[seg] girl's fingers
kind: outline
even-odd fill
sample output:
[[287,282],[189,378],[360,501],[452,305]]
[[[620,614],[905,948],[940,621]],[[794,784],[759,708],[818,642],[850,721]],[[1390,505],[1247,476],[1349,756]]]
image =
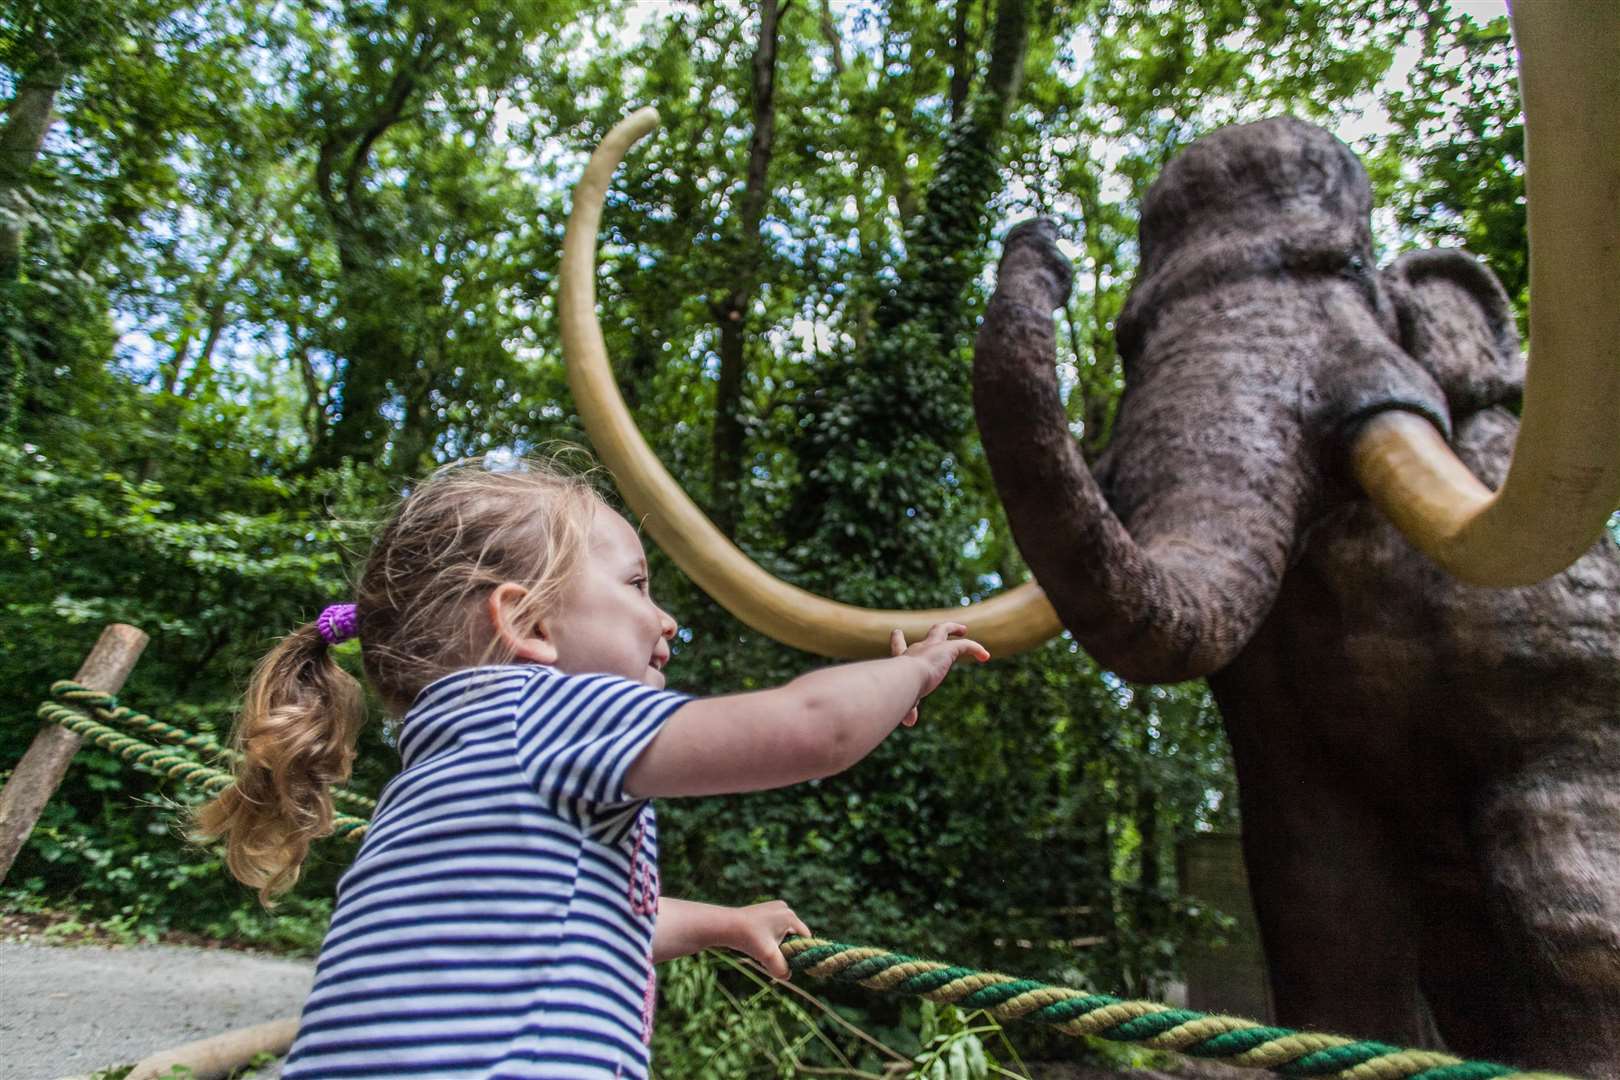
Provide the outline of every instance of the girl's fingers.
[[954,647],[952,658],[953,663],[965,656],[970,656],[981,663],[990,660],[990,653],[979,643],[970,639],[958,638],[950,642]]
[[906,649],[906,644],[904,634],[900,629],[897,628],[891,631],[890,642],[891,656],[899,656],[905,653]]
[[755,958],[775,978],[785,980],[791,976],[790,967],[780,948],[782,940],[792,931],[788,928],[780,931],[773,931],[770,941],[760,943],[764,946]]

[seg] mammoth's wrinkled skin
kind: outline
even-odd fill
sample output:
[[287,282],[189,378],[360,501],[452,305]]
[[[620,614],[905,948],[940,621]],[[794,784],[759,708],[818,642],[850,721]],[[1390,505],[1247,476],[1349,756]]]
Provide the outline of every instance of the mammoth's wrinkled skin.
[[1353,154],[1325,131],[1287,118],[1222,130],[1194,144],[1167,167],[1143,205],[1140,276],[1117,328],[1127,385],[1110,451],[1089,471],[1071,439],[1055,381],[1052,313],[1067,298],[1071,272],[1048,222],[1025,223],[1008,236],[995,295],[978,339],[974,374],[977,421],[1018,544],[1066,625],[1099,661],[1134,681],[1171,681],[1208,675],[1231,738],[1241,787],[1245,851],[1281,1023],[1418,1045],[1436,1040],[1464,1056],[1620,1078],[1620,556],[1606,537],[1565,573],[1534,587],[1493,590],[1459,584],[1410,546],[1352,485],[1345,458],[1359,421],[1379,409],[1404,409],[1431,419],[1477,476],[1494,487],[1507,473],[1523,373],[1517,334],[1500,284],[1471,257],[1447,250],[1406,255],[1380,273],[1372,262],[1369,184]]

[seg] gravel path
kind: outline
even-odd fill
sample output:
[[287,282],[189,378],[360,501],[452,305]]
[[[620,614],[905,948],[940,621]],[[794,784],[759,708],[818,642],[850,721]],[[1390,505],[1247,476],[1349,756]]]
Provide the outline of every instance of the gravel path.
[[297,1014],[310,987],[314,963],[232,951],[170,946],[115,948],[0,942],[0,983],[4,988],[5,1007],[0,1012],[0,1080],[58,1080],[135,1062],[156,1051],[230,1030]]

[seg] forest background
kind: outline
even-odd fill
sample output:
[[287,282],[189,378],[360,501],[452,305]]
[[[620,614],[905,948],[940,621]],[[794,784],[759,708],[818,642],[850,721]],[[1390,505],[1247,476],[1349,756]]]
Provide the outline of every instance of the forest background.
[[[51,680],[71,675],[106,622],[133,622],[153,637],[123,696],[147,712],[224,736],[249,667],[275,638],[347,594],[371,521],[414,475],[467,453],[538,453],[559,440],[586,445],[558,353],[554,280],[571,185],[605,130],[636,106],[657,105],[664,126],[633,152],[610,189],[599,278],[601,316],[623,393],[661,460],[741,547],[779,577],[851,604],[949,607],[1024,579],[971,422],[970,343],[1005,229],[1036,212],[1058,219],[1078,280],[1059,325],[1059,371],[1075,435],[1090,458],[1105,446],[1121,383],[1111,328],[1133,275],[1139,197],[1177,149],[1215,126],[1289,112],[1324,124],[1354,145],[1373,176],[1383,257],[1412,246],[1463,245],[1486,259],[1525,312],[1523,147],[1510,37],[1499,6],[1426,0],[764,0],[756,4],[455,0],[6,0],[0,12],[0,771],[22,755]],[[1189,834],[1237,827],[1230,760],[1204,685],[1136,688],[1099,669],[1066,638],[954,677],[925,703],[923,720],[845,775],[783,792],[663,806],[664,879],[671,892],[725,903],[783,896],[823,935],[1137,995],[1161,990],[1185,941],[1220,934],[1220,919],[1179,898],[1173,856]],[[347,847],[324,845],[296,894],[266,915],[211,855],[176,839],[172,805],[192,796],[85,749],[0,892],[6,908],[69,910],[137,937],[177,928],[306,952],[318,944]],[[654,549],[655,595],[682,622],[671,683],[704,694],[768,686],[822,662],[765,640],[713,604]],[[664,1050],[713,1027],[734,972],[687,969],[665,995]],[[793,1036],[774,1051],[704,1059],[702,1075],[793,1075]],[[364,739],[357,784],[378,787],[396,762],[380,724]],[[918,1022],[852,997],[842,1011],[878,1028]]]

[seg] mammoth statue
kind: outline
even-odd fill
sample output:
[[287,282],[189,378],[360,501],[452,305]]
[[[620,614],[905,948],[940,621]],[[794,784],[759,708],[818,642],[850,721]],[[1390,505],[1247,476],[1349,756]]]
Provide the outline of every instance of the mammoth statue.
[[1209,680],[1233,743],[1245,826],[1244,848],[1281,1023],[1418,1045],[1435,1041],[1466,1055],[1620,1080],[1620,555],[1602,528],[1620,494],[1620,80],[1614,76],[1620,4],[1541,0],[1514,10],[1527,134],[1533,361],[1526,375],[1512,313],[1495,277],[1460,251],[1419,252],[1374,267],[1368,181],[1354,154],[1325,131],[1286,117],[1215,132],[1185,149],[1152,187],[1142,209],[1139,276],[1116,330],[1127,382],[1108,453],[1088,468],[1070,435],[1054,372],[1053,311],[1063,306],[1072,278],[1050,222],[1026,222],[1009,234],[973,365],[975,409],[997,488],[1034,581],[972,607],[913,612],[859,610],[775,580],[721,536],[658,462],[630,419],[611,375],[594,308],[593,249],[606,185],[627,148],[657,123],[649,109],[609,133],[579,183],[564,249],[559,308],[571,383],[583,421],[650,534],[693,580],[745,622],[783,642],[831,656],[883,655],[892,626],[914,633],[943,618],[964,620],[995,653],[1029,648],[1064,628],[1101,663],[1133,681]]
[[1074,447],[1056,385],[1051,311],[1064,305],[1071,273],[1048,222],[1026,222],[1010,234],[974,358],[975,407],[982,439],[1019,548],[1068,628],[1093,657],[1125,678],[1158,683],[1207,676],[1231,740],[1241,795],[1245,855],[1280,1023],[1422,1044],[1426,1007],[1448,1047],[1476,1056],[1611,1075],[1620,1067],[1620,553],[1606,536],[1563,572],[1537,585],[1500,590],[1463,584],[1412,546],[1357,485],[1353,448],[1364,424],[1391,411],[1445,435],[1463,463],[1490,486],[1502,483],[1513,447],[1522,370],[1512,311],[1492,274],[1460,251],[1414,252],[1375,272],[1369,244],[1369,184],[1355,156],[1327,132],[1281,118],[1219,131],[1193,144],[1168,166],[1144,200],[1140,276],[1116,328],[1127,381],[1110,448],[1089,472]]

